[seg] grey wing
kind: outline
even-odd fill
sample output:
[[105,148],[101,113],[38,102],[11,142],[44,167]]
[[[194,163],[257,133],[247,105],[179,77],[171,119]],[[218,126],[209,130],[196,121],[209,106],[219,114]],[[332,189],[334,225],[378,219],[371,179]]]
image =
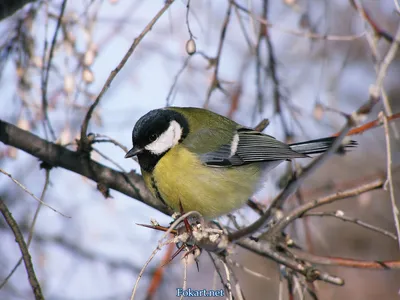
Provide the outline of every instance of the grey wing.
[[306,155],[299,153],[291,149],[290,146],[277,140],[271,136],[245,128],[240,128],[232,139],[231,143],[221,146],[218,150],[205,153],[200,155],[201,160],[206,164],[210,166],[220,167],[237,166],[243,165],[255,162],[288,160],[289,159],[307,157]]

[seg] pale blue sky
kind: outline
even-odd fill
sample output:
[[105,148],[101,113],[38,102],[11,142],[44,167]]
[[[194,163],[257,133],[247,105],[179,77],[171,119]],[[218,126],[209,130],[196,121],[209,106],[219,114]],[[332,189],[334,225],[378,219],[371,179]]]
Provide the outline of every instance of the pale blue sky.
[[[139,202],[111,190],[112,199],[104,199],[94,183],[68,171],[57,168],[51,171],[51,184],[45,201],[72,218],[66,219],[43,207],[35,230],[42,236],[49,237],[61,236],[94,255],[99,254],[116,260],[123,259],[138,267],[142,266],[150,253],[156,246],[159,235],[134,223],[148,223],[151,217],[166,225],[171,219]],[[131,130],[136,120],[148,111],[165,105],[167,95],[175,75],[182,65],[187,55],[184,47],[188,36],[185,20],[186,1],[176,1],[169,12],[165,14],[139,46],[124,68],[117,76],[98,107],[102,120],[102,126],[96,126],[92,120],[89,131],[109,135],[128,147],[131,143]],[[318,47],[322,48],[322,41],[312,43],[307,39],[290,35],[271,29],[271,34],[278,61],[278,74],[288,99],[303,112],[303,117],[297,115],[307,133],[300,138],[316,138],[331,134],[339,128],[344,120],[330,113],[319,123],[312,118],[313,107],[316,99],[350,113],[368,96],[368,87],[375,79],[372,65],[354,62],[349,63],[333,90],[328,90],[343,61],[343,52],[325,61],[318,56]],[[136,279],[137,270],[111,270],[100,262],[87,261],[60,246],[40,244],[34,246],[32,251],[47,299],[97,299],[101,297],[117,295],[114,299],[123,299],[131,290]],[[134,39],[160,8],[164,1],[141,1],[139,5],[134,5],[129,1],[118,1],[116,6],[105,0],[100,9],[99,20],[92,37],[95,43],[102,41],[96,61],[92,68],[96,80],[88,89],[96,95],[100,90],[109,74],[117,65]],[[220,25],[225,14],[225,1],[192,1],[194,13],[190,15],[191,30],[196,37],[197,49],[211,56],[215,55],[218,41]],[[173,105],[192,106],[203,106],[211,72],[205,73],[206,63],[200,56],[192,58],[192,67],[199,71],[185,70],[178,83]],[[234,120],[250,126],[266,117],[271,119],[271,124],[266,132],[282,139],[279,118],[272,117],[272,103],[267,103],[263,114],[252,118],[255,99],[254,60],[247,69],[244,81],[245,87],[239,111],[234,115]],[[228,81],[236,81],[248,51],[236,18],[228,32],[219,77]],[[39,170],[35,158],[18,151],[18,159],[5,161],[0,166],[23,182],[36,195],[40,195],[44,180],[44,172]],[[12,207],[13,213],[20,218],[25,213],[28,223],[31,217],[26,210],[33,212],[36,207],[35,201],[16,189],[5,176],[0,177],[0,189],[12,194],[21,204]],[[272,6],[271,22],[287,28],[298,28],[299,13],[290,10],[279,1]],[[61,104],[58,109],[50,113],[50,118],[59,134],[68,117],[71,121],[72,131],[79,129],[83,116],[78,110],[67,112]],[[131,160],[125,160],[123,151],[110,144],[98,144],[97,148],[124,167],[126,171],[133,169],[139,172],[138,166]],[[20,257],[11,235],[5,235],[0,246],[2,253],[12,246],[14,251],[7,251],[7,262],[2,261],[0,267],[9,270]],[[230,103],[220,91],[215,91],[211,99],[210,108],[224,115],[229,109]],[[24,295],[14,299],[31,299],[24,268],[20,267],[10,282],[15,286],[23,285]],[[9,108],[13,104],[15,88],[6,88],[15,81],[3,75],[1,83],[3,100]],[[168,280],[179,287],[181,283],[182,268],[177,261],[169,272],[177,277]],[[39,18],[35,24],[38,36],[37,55],[41,55],[43,30],[43,19]],[[63,85],[61,76],[52,74],[49,88],[50,92]],[[276,193],[276,180],[266,182],[267,189],[261,194],[263,198]],[[347,34],[358,34],[364,29],[358,20],[348,26]],[[113,32],[115,24],[123,15],[129,15],[125,25],[117,32]],[[12,110],[2,111],[1,118],[14,122]],[[81,33],[77,35],[77,49],[84,49],[84,37]],[[143,278],[138,292],[142,295],[147,287],[147,278]],[[277,178],[284,165],[272,172],[266,180]],[[314,7],[313,17],[322,16],[323,7]],[[293,122],[288,122],[297,134],[301,134],[300,128]],[[265,92],[269,96],[273,85],[268,80]],[[325,42],[327,50],[341,42]],[[75,9],[71,0],[67,6],[67,14]],[[65,58],[56,58],[56,65],[62,66]],[[4,74],[11,74],[15,70],[9,65]],[[154,267],[160,259],[160,254],[149,267]],[[32,80],[37,83],[39,74],[32,74]],[[45,259],[43,265],[38,264],[40,255]],[[111,165],[95,155],[93,157],[106,164]],[[50,34],[54,29],[54,23],[49,26]],[[43,134],[39,126],[36,133]],[[69,65],[70,70],[74,70],[74,64]],[[5,21],[0,27],[7,28]],[[350,42],[341,48],[349,47]],[[229,91],[232,85],[225,86]],[[40,98],[34,100],[40,104]],[[176,287],[171,284],[171,291]],[[171,295],[165,298],[175,298]]]

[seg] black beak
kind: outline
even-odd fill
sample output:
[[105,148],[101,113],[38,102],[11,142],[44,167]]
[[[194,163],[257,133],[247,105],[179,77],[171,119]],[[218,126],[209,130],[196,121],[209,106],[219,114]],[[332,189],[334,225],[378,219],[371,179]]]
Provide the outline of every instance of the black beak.
[[143,149],[136,146],[135,146],[127,152],[125,156],[125,158],[129,158],[135,156],[143,151]]

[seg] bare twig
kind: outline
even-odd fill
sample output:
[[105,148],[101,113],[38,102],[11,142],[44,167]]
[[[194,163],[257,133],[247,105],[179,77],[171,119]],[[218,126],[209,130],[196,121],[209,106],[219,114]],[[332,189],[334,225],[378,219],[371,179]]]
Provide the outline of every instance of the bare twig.
[[167,0],[164,5],[161,9],[153,18],[134,41],[116,68],[111,72],[104,85],[93,104],[90,107],[86,115],[81,127],[81,133],[80,150],[84,150],[88,147],[87,132],[88,126],[93,112],[99,103],[105,93],[108,89],[114,79],[119,72],[124,66],[128,60],[142,40],[151,29],[158,20],[171,5],[175,0]]
[[[185,256],[184,259],[184,267],[183,282],[182,289],[185,290],[186,290],[187,284],[187,270],[188,260],[188,256]],[[184,296],[183,292],[180,298],[180,300],[182,300]]]
[[[177,219],[174,222],[165,232],[161,238],[159,240],[158,244],[156,248],[152,253],[149,258],[144,265],[142,269],[139,274],[134,286],[130,299],[133,300],[135,296],[138,285],[139,282],[144,272],[148,265],[154,257],[156,254],[163,246],[176,242],[175,239],[172,239],[165,241],[166,239],[176,227],[176,226],[186,218],[187,218],[192,215],[195,215],[201,219],[202,219],[202,215],[195,211],[191,211],[181,216]],[[205,222],[201,221],[201,224]],[[204,224],[203,224],[203,228],[204,228]]]
[[[399,48],[400,42],[400,24],[399,24],[395,38],[391,45],[382,62],[379,66],[379,69],[375,86],[378,90],[381,90],[384,107],[385,107],[386,115],[390,116],[394,114],[385,91],[383,87],[383,81],[386,76],[388,67],[394,59]],[[392,123],[392,128],[395,136],[398,140],[400,135],[396,126]]]
[[397,236],[391,232],[376,226],[370,224],[360,220],[356,218],[345,216],[343,211],[336,211],[334,212],[309,212],[301,216],[302,218],[315,216],[316,217],[333,217],[346,222],[350,222],[360,226],[369,230],[374,231],[389,237],[395,240],[397,240]]
[[391,45],[383,60],[380,64],[375,85],[377,86],[378,92],[382,89],[383,83],[383,81],[387,73],[388,68],[391,63],[395,57],[397,52],[399,48],[400,40],[400,26],[399,24],[395,38],[391,44]]
[[239,263],[228,258],[227,257],[227,261],[231,264],[236,267],[253,276],[266,280],[271,280],[270,278],[260,273],[254,271],[246,267]]
[[186,24],[188,31],[190,39],[195,38],[190,28],[189,20],[190,6],[190,1],[192,0],[188,0],[187,2],[186,9]]
[[385,31],[379,27],[377,23],[374,21],[370,15],[362,5],[361,2],[355,0],[351,0],[349,1],[353,8],[355,9],[359,12],[361,17],[365,20],[365,22],[369,24],[373,30],[375,35],[376,35],[383,38],[387,41],[391,43],[393,42],[393,37],[386,31]]
[[388,185],[389,189],[391,203],[394,221],[397,234],[397,238],[399,247],[400,250],[400,230],[399,215],[399,211],[398,207],[396,203],[396,200],[394,192],[394,188],[392,172],[392,156],[390,138],[390,133],[389,126],[387,118],[384,114],[383,111],[380,116],[384,119],[383,120],[385,131],[386,142],[387,164],[387,180],[384,186]]
[[0,168],[0,172],[6,175],[23,190],[37,201],[45,206],[49,208],[55,212],[65,217],[70,218],[70,216],[68,216],[62,213],[46,203],[37,197],[31,192],[22,184],[17,180],[13,178],[11,174],[7,173],[7,172]]
[[288,213],[285,217],[272,228],[268,231],[268,235],[272,235],[271,236],[280,232],[288,225],[296,219],[301,216],[308,211],[315,208],[340,200],[351,197],[356,196],[369,191],[380,188],[384,185],[384,179],[378,179],[361,186],[340,192],[335,193],[306,203],[298,207],[292,211]]
[[[56,138],[55,134],[50,121],[48,114],[48,107],[47,90],[49,78],[50,70],[55,49],[58,33],[61,26],[62,20],[66,6],[67,0],[63,0],[58,17],[56,28],[53,37],[50,48],[49,58],[47,64],[43,64],[43,68],[42,72],[44,76],[43,75],[42,82],[42,112],[46,121],[47,121],[48,127],[53,140],[57,139]],[[45,47],[44,52],[46,52],[47,48],[47,39],[45,42]],[[44,58],[46,54],[44,53]]]
[[[313,252],[314,250],[314,246],[312,236],[312,232],[310,224],[309,219],[304,219],[302,223],[303,223],[304,229],[305,238],[306,246],[308,251]],[[296,198],[298,201],[296,206],[304,204],[306,202],[304,199],[303,194],[300,189],[298,189],[295,194]]]
[[266,129],[269,125],[269,121],[268,119],[264,119],[260,121],[259,124],[254,127],[254,130],[261,132]]
[[295,30],[286,28],[273,24],[266,20],[254,14],[250,11],[236,2],[235,1],[231,1],[235,7],[249,15],[252,19],[256,20],[261,23],[264,24],[270,28],[278,30],[284,33],[307,38],[312,39],[316,39],[332,41],[351,41],[356,40],[364,36],[366,32],[365,31],[357,35],[345,35],[341,36],[333,35],[323,35],[315,33]]
[[273,246],[269,242],[261,241],[256,242],[248,238],[245,238],[235,242],[240,246],[252,252],[265,257],[269,258],[278,263],[284,265],[293,270],[305,276],[308,281],[320,280],[331,283],[337,285],[343,285],[344,281],[340,278],[328,274],[323,272],[318,271],[313,268],[286,256],[282,253],[275,250]]
[[233,300],[232,286],[231,281],[230,275],[231,275],[230,269],[229,269],[227,264],[225,263],[223,259],[220,259],[220,262],[223,264],[225,272],[226,278],[226,283],[228,290],[228,292],[227,299],[232,300]]
[[[170,99],[172,94],[174,90],[178,80],[180,76],[183,72],[187,66],[192,56],[187,56],[184,62],[184,63],[180,69],[177,73],[174,78],[173,84],[171,86],[166,99],[166,106],[168,106],[172,105],[172,100]],[[195,55],[196,53],[192,54]]]
[[196,215],[200,218],[202,218],[200,214],[199,213],[195,211],[191,211],[181,216],[176,220],[174,222],[168,229],[160,239],[157,246],[153,251],[149,258],[144,265],[141,270],[135,283],[130,299],[133,300],[135,296],[139,281],[143,275],[144,272],[148,265],[157,253],[159,251],[160,251],[163,246],[176,242],[176,240],[172,239],[165,241],[164,241],[168,235],[169,236],[176,226],[186,218],[192,215]]
[[[355,128],[351,129],[348,133],[347,135],[349,136],[356,135],[363,133],[369,130],[377,127],[383,125],[383,120],[382,118],[378,118],[374,120]],[[390,116],[387,116],[386,118],[388,122],[395,120],[400,119],[400,113],[397,113]],[[337,133],[332,136],[337,136],[340,134],[338,133]]]
[[283,299],[284,287],[284,282],[283,277],[281,274],[279,277],[279,281],[278,296],[278,300],[283,300],[284,298]]
[[[282,128],[285,135],[285,140],[291,137],[291,135],[282,110],[282,103],[281,86],[278,75],[276,55],[272,42],[271,34],[267,29],[267,25],[262,24],[260,31],[260,38],[264,38],[268,52],[268,67],[267,72],[271,77],[273,84],[273,91],[274,113],[278,114],[281,120]],[[268,11],[269,1],[264,1],[263,8],[263,18],[267,20],[268,18]],[[259,56],[259,49],[258,54]],[[257,43],[260,44],[260,42]]]
[[[384,105],[385,111],[387,116],[393,116],[393,111],[387,93],[385,89],[382,89],[382,101]],[[393,135],[398,141],[400,138],[400,134],[398,129],[396,125],[396,123],[390,123],[391,127],[393,131]]]
[[207,252],[214,266],[215,270],[215,271],[218,275],[220,279],[221,283],[224,288],[226,294],[229,294],[229,290],[227,284],[226,284],[224,279],[222,275],[222,273],[218,265],[216,260],[211,252]]
[[[242,288],[241,288],[239,279],[237,278],[232,269],[229,270],[231,270],[231,274],[233,278],[233,283],[235,288],[236,294],[237,299],[240,300],[245,300],[244,294]],[[235,299],[234,297],[233,299]]]
[[[32,223],[30,227],[29,234],[27,242],[27,248],[29,248],[31,242],[33,237],[34,230],[38,215],[42,206],[42,203],[38,203],[38,205],[33,218]],[[0,290],[4,287],[15,272],[21,263],[23,259],[23,257],[21,257],[15,265],[14,267],[0,285]],[[45,183],[40,198],[43,202],[50,180],[49,182],[50,176],[50,170],[46,169],[46,176]]]
[[[47,132],[46,123],[47,121],[50,126],[48,127],[51,128],[51,124],[49,121],[47,107],[48,109],[47,93],[45,84],[46,70],[47,63],[46,58],[47,60],[48,41],[47,39],[49,23],[49,4],[47,1],[44,3],[45,7],[44,35],[45,35],[44,40],[44,47],[42,55],[41,81],[42,95],[42,114],[43,114],[42,118],[43,128],[46,138],[47,138]],[[59,31],[55,31],[55,35],[57,32]]]
[[175,249],[175,245],[173,244],[169,244],[165,253],[162,260],[160,262],[156,269],[153,273],[151,281],[147,290],[146,300],[147,299],[153,299],[156,292],[162,283],[164,278],[165,270],[168,265],[168,263],[171,259],[171,255],[173,254],[173,250]]
[[35,273],[33,263],[32,265],[31,257],[24,239],[22,234],[17,223],[8,209],[6,205],[2,199],[0,199],[0,211],[5,219],[10,228],[13,232],[17,243],[18,243],[23,259],[27,273],[29,282],[36,300],[44,300],[44,297],[42,293],[40,285]]
[[157,246],[153,251],[148,259],[143,266],[138,276],[131,294],[130,300],[133,300],[135,297],[136,292],[139,282],[143,275],[145,270],[149,264],[161,248],[158,244]]
[[237,7],[235,5],[235,13],[237,17],[241,31],[242,31],[247,44],[252,54],[256,53],[255,52],[255,48],[252,42],[250,37],[247,32],[244,25],[243,20],[241,16]]
[[[253,116],[254,118],[256,111],[258,105],[259,114],[263,112],[263,108],[265,95],[264,95],[265,77],[262,81],[262,74],[263,67],[261,57],[262,57],[261,50],[261,42],[265,35],[267,35],[267,28],[265,24],[260,24],[258,31],[257,41],[255,48],[255,60],[256,64],[255,71],[257,89],[257,105],[254,109]],[[262,15],[266,20],[267,13],[268,1],[263,1],[263,8]]]
[[394,0],[395,6],[398,14],[400,14],[400,1],[398,0]]
[[285,274],[284,278],[285,278],[287,282],[287,286],[288,296],[289,300],[294,300],[294,291],[293,276],[293,272],[290,271],[292,270],[287,270],[287,268],[283,267],[282,269],[284,270]]
[[[399,47],[400,41],[400,23],[394,38],[388,33],[380,28],[374,20],[373,20],[360,1],[354,0],[350,0],[351,5],[358,11],[361,17],[366,23],[370,25],[373,31],[374,35],[370,34],[367,34],[367,39],[376,62],[376,70],[377,76],[375,84],[371,85],[370,90],[370,97],[373,99],[379,99],[380,94],[382,97],[384,106],[387,115],[392,115],[393,113],[392,109],[385,90],[383,86],[383,82],[389,66],[395,57]],[[383,37],[387,41],[391,43],[391,46],[382,60],[378,54],[377,41],[374,36]],[[392,123],[392,127],[396,138],[398,139],[400,135],[396,126]]]
[[93,151],[100,155],[103,158],[111,163],[119,169],[120,171],[125,172],[125,169],[119,164],[117,162],[106,155],[102,153],[102,152],[97,149],[93,147]]
[[219,41],[218,49],[215,58],[214,58],[208,61],[214,65],[214,71],[212,76],[211,83],[208,89],[205,104],[204,102],[204,107],[207,108],[210,100],[211,95],[216,88],[220,89],[220,90],[224,91],[218,78],[219,64],[220,64],[221,56],[222,51],[228,26],[230,20],[232,8],[232,3],[229,3],[222,26]]
[[290,249],[291,253],[295,255],[299,259],[315,264],[324,265],[328,265],[346,267],[363,269],[380,270],[394,270],[392,269],[399,270],[400,268],[400,261],[381,261],[377,260],[371,261],[355,260],[336,257],[327,257],[315,255],[308,252],[305,252],[301,250],[292,248],[294,249]]
[[[129,149],[121,143],[114,139],[106,135],[102,134],[94,134],[95,138],[92,142],[93,144],[98,143],[111,143],[120,148],[126,153],[127,153]],[[133,160],[137,162],[137,157],[132,157],[132,161]],[[104,139],[97,139],[99,138],[106,138]],[[123,170],[122,168],[119,169]]]
[[[128,152],[128,148],[126,147],[122,144],[116,140],[112,138],[111,137],[104,134],[95,134],[95,137],[96,139],[94,140],[93,143],[97,143],[108,142],[112,143],[117,146],[121,148],[125,153]],[[97,138],[106,138],[106,140],[101,140],[97,139]]]

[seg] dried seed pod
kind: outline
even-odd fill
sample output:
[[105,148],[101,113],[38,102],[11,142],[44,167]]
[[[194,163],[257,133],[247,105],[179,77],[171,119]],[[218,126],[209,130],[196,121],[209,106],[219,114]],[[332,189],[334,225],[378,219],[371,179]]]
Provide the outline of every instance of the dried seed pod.
[[72,93],[74,89],[75,85],[75,80],[72,74],[67,74],[64,78],[64,89],[66,93]]
[[195,42],[192,38],[188,40],[186,44],[186,51],[189,55],[193,55],[196,51],[196,44]]
[[18,127],[24,130],[29,131],[31,128],[29,121],[24,118],[20,118],[17,123],[17,127]]
[[295,0],[284,0],[284,3],[289,6],[292,6],[296,4],[298,2]]
[[65,128],[64,128],[59,137],[57,141],[59,143],[57,144],[65,145],[71,142],[71,130],[67,127]]
[[86,51],[84,57],[83,62],[85,66],[90,66],[92,65],[94,61],[95,55],[94,51],[91,49],[90,49]]
[[85,82],[86,83],[90,84],[91,83],[94,81],[94,75],[92,71],[88,68],[84,68],[83,72],[82,73],[82,77]]

